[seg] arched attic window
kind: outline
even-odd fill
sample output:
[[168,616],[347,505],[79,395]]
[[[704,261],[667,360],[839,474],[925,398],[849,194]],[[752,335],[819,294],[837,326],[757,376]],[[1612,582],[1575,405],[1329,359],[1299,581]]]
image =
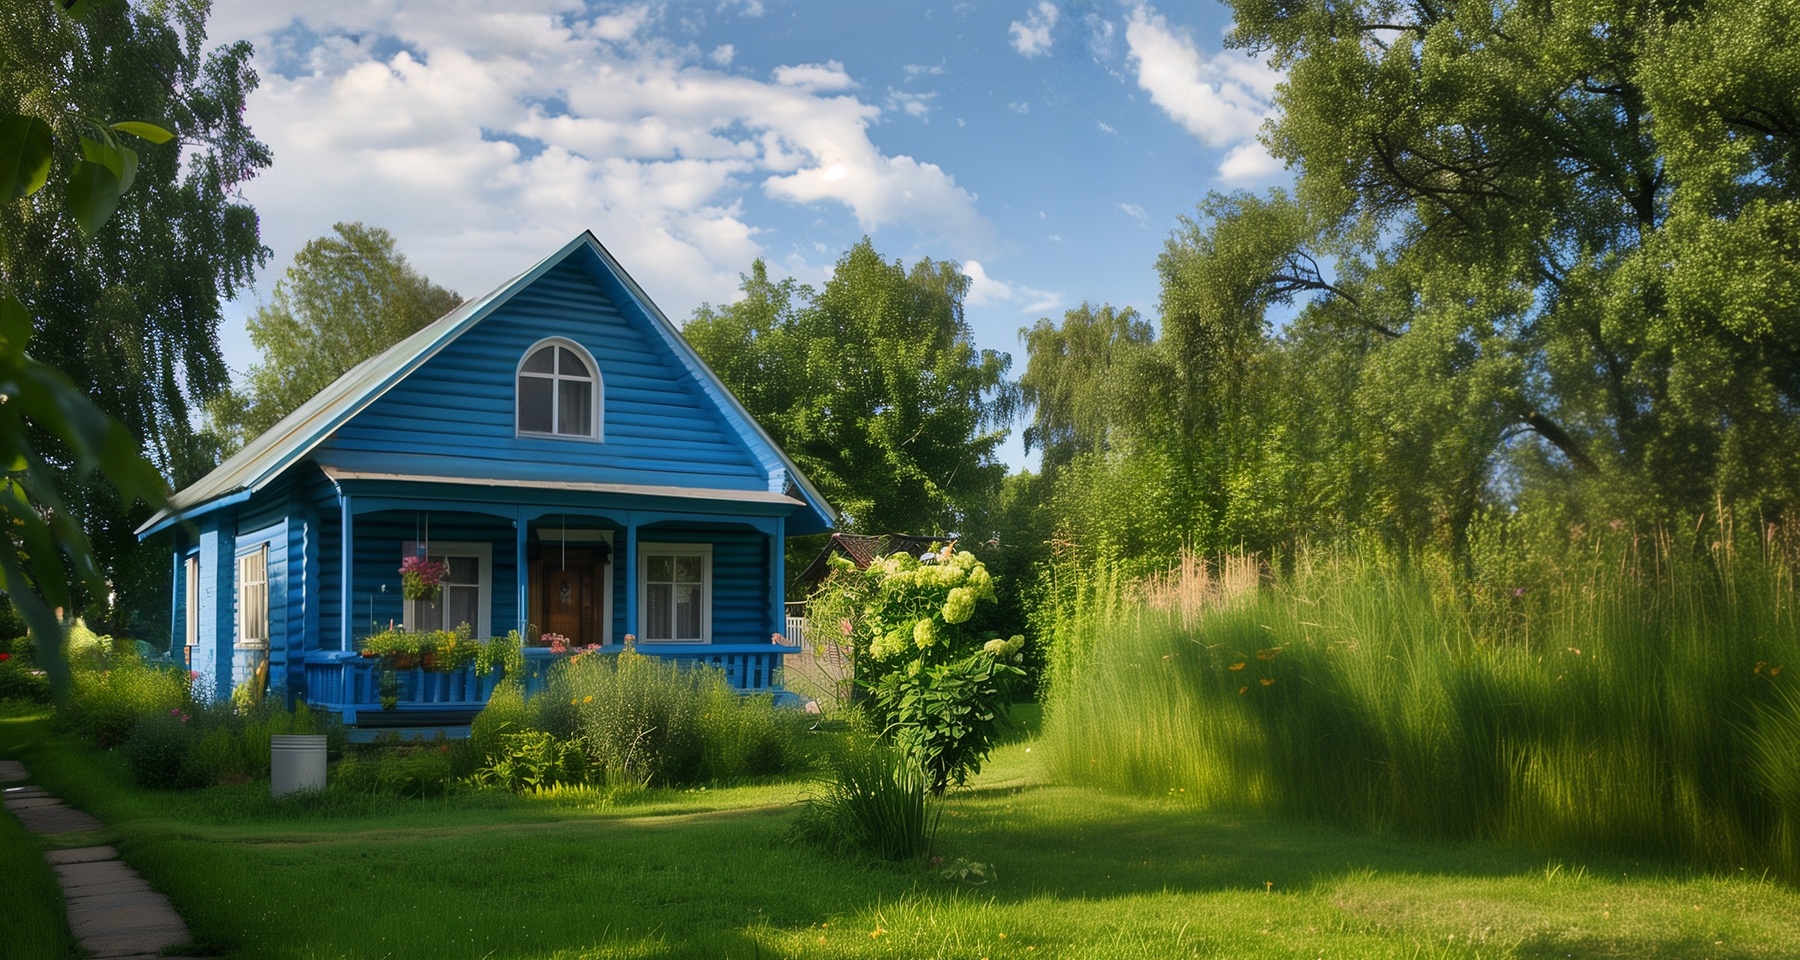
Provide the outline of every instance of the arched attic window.
[[538,342],[525,352],[516,374],[516,430],[519,435],[592,440],[601,440],[602,387],[597,367],[590,354],[578,344],[563,338],[551,338]]

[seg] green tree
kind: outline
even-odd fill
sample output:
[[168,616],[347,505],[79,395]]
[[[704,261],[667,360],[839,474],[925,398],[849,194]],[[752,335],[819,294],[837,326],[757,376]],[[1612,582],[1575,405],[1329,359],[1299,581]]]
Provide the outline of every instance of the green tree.
[[[62,15],[60,3],[11,3],[0,6],[0,112],[40,121],[53,137],[46,186],[23,202],[0,205],[0,272],[33,321],[32,357],[64,372],[83,393],[139,440],[152,462],[179,484],[213,466],[193,427],[195,409],[229,382],[217,345],[222,303],[246,286],[263,257],[255,212],[239,198],[240,186],[270,162],[268,152],[243,123],[244,100],[256,81],[245,42],[207,52],[204,3],[81,2],[82,19]],[[150,509],[79,467],[78,454],[46,430],[32,444],[58,474],[60,500],[84,529],[103,580],[112,580],[122,606],[145,618],[135,627],[115,622],[114,628],[151,633],[166,619],[166,559],[143,555],[132,531]],[[110,144],[99,117],[146,121],[173,132],[178,143],[139,150],[119,139]],[[104,616],[104,588],[70,602]]]
[[1025,450],[1041,449],[1044,472],[1048,475],[1080,453],[1102,453],[1112,446],[1125,422],[1137,419],[1138,412],[1127,401],[1132,368],[1156,337],[1152,328],[1134,309],[1102,305],[1097,309],[1086,303],[1066,312],[1060,326],[1045,318],[1019,333],[1029,356],[1026,370],[1019,380],[1021,405],[1031,414],[1024,432]]
[[760,261],[743,281],[744,298],[734,304],[701,307],[683,328],[687,338],[828,498],[848,516],[854,529],[872,532],[956,531],[977,506],[997,491],[1005,469],[994,455],[1016,408],[1016,387],[1004,377],[1011,362],[1007,354],[975,348],[962,308],[969,281],[953,263],[922,259],[910,269],[882,258],[866,238],[840,259],[830,280],[818,291],[789,281],[771,283]]
[[244,390],[223,393],[208,406],[209,426],[219,434],[226,455],[259,435],[359,362],[385,349],[455,308],[462,301],[455,293],[438,286],[413,269],[386,230],[357,223],[337,223],[332,234],[305,243],[274,290],[271,302],[258,308],[247,324],[253,344],[262,352],[262,359],[250,368]]
[[[61,488],[86,484],[98,473],[98,486],[127,506],[138,500],[152,507],[162,504],[166,487],[130,432],[99,408],[63,373],[28,352],[37,318],[16,293],[22,259],[12,255],[13,234],[0,234],[0,304],[0,461],[6,464],[0,516],[8,540],[0,553],[0,591],[37,638],[38,657],[57,697],[66,693],[68,678],[61,646],[64,639],[56,608],[66,608],[79,597],[72,583],[97,593],[104,583],[79,511],[71,509]],[[166,129],[140,120],[107,124],[71,113],[50,88],[23,109],[0,111],[0,195],[7,215],[22,210],[46,219],[65,218],[84,238],[96,235],[134,184],[140,155],[123,141],[136,138],[161,146],[173,138]],[[15,19],[43,23],[44,8],[29,10],[21,6],[6,9]],[[84,3],[65,4],[71,17],[86,13]],[[54,179],[60,189],[47,193],[42,189]]]
[[[1292,207],[1256,257],[1203,250],[1199,259],[1221,288],[1239,290],[1202,311],[1225,325],[1239,304],[1249,322],[1280,296],[1295,297],[1311,338],[1340,337],[1343,355],[1360,355],[1354,411],[1370,521],[1410,549],[1435,543],[1460,552],[1467,526],[1485,501],[1535,499],[1659,519],[1710,511],[1717,502],[1779,518],[1796,503],[1800,457],[1800,286],[1796,283],[1800,214],[1793,160],[1800,135],[1800,22],[1784,2],[1594,5],[1357,0],[1334,5],[1236,0],[1234,42],[1266,54],[1289,74],[1267,142],[1299,172],[1296,196],[1260,202]],[[1213,201],[1212,236],[1268,221],[1257,203]]]

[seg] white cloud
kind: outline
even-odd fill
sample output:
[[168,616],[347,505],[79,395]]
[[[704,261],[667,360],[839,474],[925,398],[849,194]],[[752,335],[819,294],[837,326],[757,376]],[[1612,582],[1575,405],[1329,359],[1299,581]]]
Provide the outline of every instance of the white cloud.
[[921,75],[936,76],[945,74],[945,66],[941,63],[936,65],[905,64],[903,69],[909,81]]
[[1021,115],[1025,115],[1029,113],[1030,105],[1029,101],[1019,101],[1017,102],[1009,102],[1007,105],[1010,110]]
[[1030,58],[1049,53],[1053,44],[1052,32],[1060,17],[1060,10],[1048,0],[1040,0],[1027,14],[1024,21],[1013,21],[1009,26],[1012,47],[1021,55]]
[[[883,107],[856,97],[857,83],[838,61],[780,66],[766,80],[727,73],[736,51],[727,45],[708,52],[661,38],[660,8],[635,6],[593,15],[572,0],[453,0],[455,15],[408,0],[312,0],[296,18],[290,5],[279,18],[247,0],[220,0],[220,19],[257,45],[261,84],[249,100],[247,120],[280,160],[245,188],[274,254],[265,284],[301,244],[343,219],[387,226],[420,269],[466,295],[477,295],[587,228],[603,238],[673,317],[703,302],[734,297],[739,271],[768,250],[744,207],[759,194],[783,203],[833,205],[865,229],[901,225],[956,256],[979,250],[993,230],[976,210],[976,198],[936,163],[881,150],[868,136]],[[917,116],[930,96],[891,106]]]
[[913,93],[896,90],[890,87],[888,91],[887,109],[902,112],[912,117],[925,120],[932,109],[931,101],[939,95],[935,92]]
[[1226,52],[1209,56],[1200,51],[1191,38],[1173,28],[1165,18],[1146,6],[1133,9],[1126,30],[1126,40],[1136,68],[1138,85],[1149,93],[1152,101],[1181,126],[1210,147],[1237,144],[1254,137],[1263,120],[1271,114],[1273,90],[1281,75],[1263,64],[1240,53]]
[[962,262],[962,272],[972,281],[964,302],[969,306],[976,308],[1023,302],[1020,313],[1035,313],[1056,308],[1062,301],[1061,294],[1008,283],[989,276],[980,260],[970,259]]
[[1283,163],[1272,157],[1261,142],[1251,141],[1239,145],[1228,152],[1219,168],[1220,178],[1234,184],[1247,185],[1264,183],[1283,171]]
[[1010,284],[989,277],[979,260],[969,259],[962,262],[962,272],[972,281],[964,302],[971,306],[987,306],[996,302],[1013,300],[1016,296]]
[[800,87],[820,91],[830,91],[856,89],[859,85],[846,73],[843,63],[833,60],[822,64],[804,64],[778,67],[772,72],[775,82],[783,85]]
[[1117,206],[1122,211],[1129,216],[1137,221],[1141,225],[1147,223],[1147,214],[1145,210],[1141,205],[1124,202],[1120,202]]

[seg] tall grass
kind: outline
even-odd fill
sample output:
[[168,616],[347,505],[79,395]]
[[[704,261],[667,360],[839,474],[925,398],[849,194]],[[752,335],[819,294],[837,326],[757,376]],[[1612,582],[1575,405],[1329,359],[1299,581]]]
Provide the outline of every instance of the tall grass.
[[1181,792],[1210,807],[1257,809],[1378,829],[1682,858],[1715,866],[1765,868],[1800,879],[1800,636],[1791,556],[1776,537],[1747,555],[1723,545],[1696,557],[1660,540],[1618,536],[1541,564],[1531,583],[1471,583],[1346,552],[1313,552],[1278,579],[1240,557],[1219,568],[1198,564],[1146,585],[1097,574],[1057,622],[1045,740],[1053,770],[1064,778],[1135,792]]

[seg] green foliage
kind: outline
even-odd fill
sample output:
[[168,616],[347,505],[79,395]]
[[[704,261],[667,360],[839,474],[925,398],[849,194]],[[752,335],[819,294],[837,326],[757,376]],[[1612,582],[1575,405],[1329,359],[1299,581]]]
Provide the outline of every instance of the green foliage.
[[75,646],[79,657],[74,666],[69,696],[57,709],[58,724],[105,749],[123,744],[141,717],[169,715],[170,711],[191,712],[194,707],[187,674],[163,665],[145,664],[132,648],[114,652],[108,642]]
[[483,641],[474,639],[470,626],[463,624],[453,630],[415,631],[391,629],[372,634],[361,640],[361,651],[381,657],[386,664],[405,663],[425,666],[439,672],[454,672],[472,664],[485,673],[497,666],[504,666],[509,659],[509,651],[517,651],[516,633],[510,638],[495,638]]
[[268,779],[271,768],[271,736],[293,734],[326,734],[330,751],[342,750],[345,731],[333,720],[313,716],[303,703],[292,712],[262,702],[247,711],[216,703],[169,709],[167,713],[141,714],[120,750],[137,785],[154,789],[187,789]]
[[485,786],[497,786],[515,793],[533,792],[553,786],[581,784],[588,780],[588,764],[581,748],[577,743],[536,729],[501,735],[493,751],[486,756],[486,765],[478,769],[472,778],[475,783]]
[[[0,21],[0,47],[10,68],[0,82],[0,216],[0,421],[0,460],[8,466],[4,515],[10,541],[0,555],[0,587],[46,646],[40,662],[58,692],[67,685],[54,608],[76,609],[99,603],[109,578],[129,602],[141,578],[126,557],[136,546],[131,527],[163,502],[164,481],[140,454],[142,437],[159,465],[183,476],[197,476],[188,405],[220,389],[227,377],[216,346],[219,305],[244,282],[261,254],[253,214],[230,199],[268,155],[241,124],[243,96],[254,83],[247,43],[203,57],[205,8],[99,4],[77,23],[48,1],[9,5]],[[122,115],[137,118],[106,125],[90,118]],[[167,143],[176,134],[189,146],[185,152]],[[142,156],[128,143],[151,143]]]
[[831,764],[833,776],[822,793],[807,798],[805,809],[795,826],[796,838],[839,852],[889,861],[918,860],[930,855],[942,809],[940,802],[928,795],[928,777],[910,752],[884,747],[870,740],[861,738]]
[[28,637],[19,637],[0,645],[0,653],[5,654],[5,658],[0,660],[0,701],[14,700],[47,704],[51,699],[51,692],[47,678],[42,670],[37,668],[32,652],[33,646]]
[[276,286],[270,302],[259,307],[248,322],[252,343],[261,351],[261,359],[249,369],[245,390],[222,393],[208,406],[209,428],[220,434],[224,452],[233,452],[280,420],[356,364],[383,351],[462,303],[457,294],[434,284],[411,267],[386,230],[357,223],[335,223],[334,234],[306,242]]
[[925,771],[932,792],[939,795],[952,782],[959,785],[979,769],[1004,721],[1014,679],[1023,675],[1023,637],[983,640],[967,628],[979,601],[995,599],[992,577],[973,553],[946,548],[923,561],[902,552],[874,560],[865,571],[834,555],[832,575],[810,601],[811,618],[822,625],[843,624],[856,652],[857,682],[872,694],[867,706],[882,735],[904,748]]
[[479,782],[534,789],[555,783],[587,783],[614,788],[676,785],[783,773],[803,768],[809,760],[800,742],[805,715],[777,710],[769,697],[741,697],[717,670],[685,667],[655,657],[625,653],[617,655],[579,654],[553,668],[543,690],[527,701],[515,683],[502,683],[471,727],[472,754],[481,758],[475,776]]
[[1477,555],[1494,561],[1494,575],[1464,579],[1438,567],[1406,569],[1367,553],[1302,553],[1292,574],[1261,590],[1212,591],[1198,604],[1159,603],[1156,591],[1104,581],[1062,622],[1044,747],[1060,776],[1160,796],[1175,791],[1207,807],[1269,811],[1355,826],[1552,847],[1678,857],[1723,867],[1756,864],[1793,877],[1800,864],[1792,824],[1793,662],[1800,658],[1792,544],[1776,538],[1739,554],[1729,542],[1697,554],[1664,540],[1577,530],[1578,538],[1526,565],[1508,564],[1492,533]]
[[353,793],[387,795],[412,798],[440,797],[451,791],[455,782],[451,775],[453,750],[447,743],[404,744],[383,743],[361,748],[349,753],[332,768],[331,785],[334,789]]
[[921,260],[908,271],[899,261],[885,262],[866,238],[839,259],[831,278],[820,291],[787,280],[773,284],[760,260],[743,280],[744,297],[736,303],[699,309],[683,328],[685,337],[832,504],[846,512],[856,530],[879,533],[958,528],[958,519],[997,490],[1005,470],[994,454],[1014,413],[1015,389],[1004,377],[1011,360],[1006,354],[976,349],[962,309],[969,281],[952,263]]

